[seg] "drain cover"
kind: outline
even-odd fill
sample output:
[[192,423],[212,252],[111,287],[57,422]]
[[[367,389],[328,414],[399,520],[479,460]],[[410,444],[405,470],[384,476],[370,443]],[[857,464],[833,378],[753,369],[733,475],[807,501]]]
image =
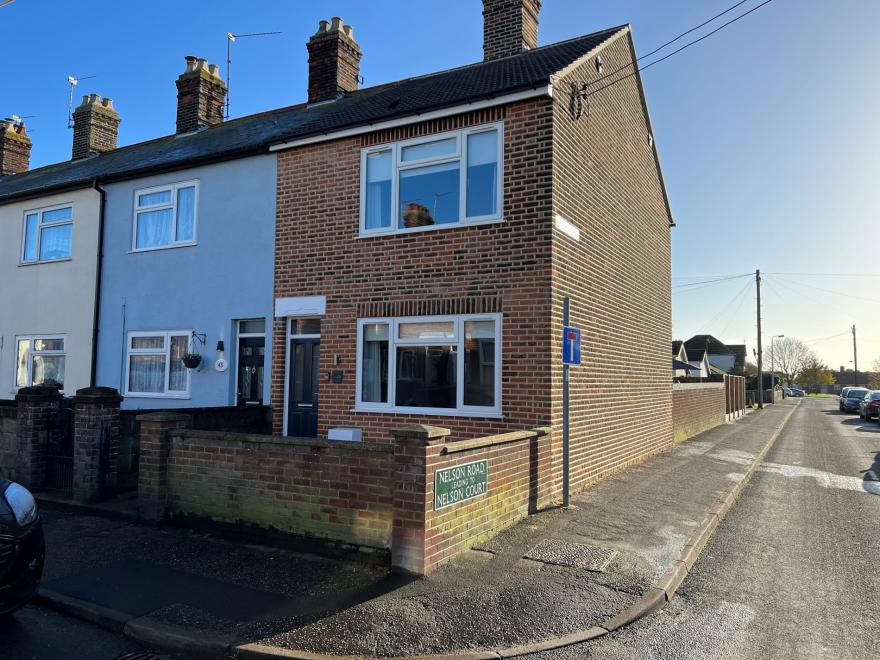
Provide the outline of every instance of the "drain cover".
[[568,542],[556,539],[546,539],[526,552],[524,558],[549,564],[575,567],[597,572],[603,572],[611,561],[616,556],[617,551],[606,548],[584,544]]

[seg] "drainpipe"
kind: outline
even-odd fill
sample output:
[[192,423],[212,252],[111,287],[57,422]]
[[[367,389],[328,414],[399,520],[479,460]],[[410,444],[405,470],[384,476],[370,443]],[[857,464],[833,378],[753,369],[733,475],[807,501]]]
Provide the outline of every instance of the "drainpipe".
[[97,357],[101,291],[103,256],[104,227],[105,223],[105,209],[106,191],[98,185],[98,178],[93,178],[91,187],[100,194],[99,212],[98,243],[96,270],[93,327],[91,360],[90,383],[92,387],[96,386]]

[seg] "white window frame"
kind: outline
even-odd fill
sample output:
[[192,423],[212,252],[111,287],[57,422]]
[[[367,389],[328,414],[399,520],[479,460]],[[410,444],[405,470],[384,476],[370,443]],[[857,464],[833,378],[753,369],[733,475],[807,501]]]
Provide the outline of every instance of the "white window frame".
[[[498,418],[502,417],[502,355],[503,331],[501,314],[474,314],[474,315],[372,318],[358,319],[357,328],[355,412],[382,412],[400,414],[417,414],[443,416],[491,417]],[[457,345],[456,380],[456,408],[439,408],[396,406],[396,347],[401,346],[411,346],[416,345]],[[494,362],[495,406],[464,406],[464,324],[468,321],[490,321],[494,321],[496,330]],[[388,394],[388,403],[366,402],[362,401],[363,326],[376,323],[389,325]],[[399,326],[406,323],[430,323],[435,322],[454,322],[454,339],[427,338],[398,340]]]
[[[70,203],[64,203],[42,208],[32,209],[24,211],[22,222],[22,236],[20,250],[20,265],[30,265],[69,261],[73,258],[74,205]],[[43,229],[63,226],[71,224],[71,251],[68,256],[55,259],[40,260],[40,247]],[[27,216],[37,214],[37,228],[34,258],[29,260],[25,259],[25,252],[27,237]],[[42,220],[45,213],[70,207],[71,218],[44,224]]]
[[[361,152],[360,185],[360,214],[359,237],[411,233],[455,228],[466,226],[503,222],[504,195],[503,176],[504,127],[502,122],[497,122],[380,145],[364,148]],[[451,162],[459,162],[459,222],[408,228],[399,228],[400,203],[399,198],[399,174],[403,170]],[[496,213],[487,215],[467,217],[467,150],[468,136],[489,131],[497,131]],[[390,151],[392,156],[391,201],[391,227],[366,229],[367,187],[367,162],[369,155]],[[401,158],[402,150],[407,147],[456,138],[456,154],[403,162]]]
[[[65,357],[65,382],[67,365],[66,360],[66,350],[67,346],[66,335],[62,334],[50,334],[48,335],[23,335],[14,337],[13,352],[14,356],[13,391],[16,392],[23,387],[29,387],[33,385],[33,359],[35,354],[51,356],[56,356],[60,355]],[[26,385],[18,386],[18,345],[20,341],[30,341],[28,357]],[[61,340],[65,343],[63,350],[35,351],[34,342],[38,340]]]
[[[131,253],[145,252],[198,245],[198,235],[200,191],[199,180],[186,181],[134,190],[132,224]],[[138,216],[140,212],[161,210],[172,208],[172,242],[165,245],[139,248],[137,244]],[[194,199],[193,239],[185,241],[176,241],[178,216],[177,202],[179,188],[195,187]],[[138,201],[141,195],[157,193],[171,191],[171,202],[144,206],[139,206]]]
[[[169,391],[170,368],[171,362],[171,337],[184,335],[189,343],[193,330],[158,331],[131,331],[126,334],[124,396],[136,398],[156,398],[187,399],[191,398],[191,369],[186,369],[186,391]],[[164,392],[133,392],[129,391],[131,355],[158,355],[164,353],[165,359]],[[160,337],[164,337],[163,350],[155,349],[131,349],[132,339],[138,337]]]

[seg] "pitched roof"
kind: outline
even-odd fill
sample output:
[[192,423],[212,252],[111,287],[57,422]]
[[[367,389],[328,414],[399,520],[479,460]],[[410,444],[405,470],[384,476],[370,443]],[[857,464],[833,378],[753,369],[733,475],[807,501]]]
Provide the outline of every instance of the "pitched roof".
[[80,160],[60,163],[0,179],[0,203],[16,198],[85,186],[93,180],[115,180],[265,152],[269,145],[398,118],[418,115],[430,111],[536,88],[550,83],[550,77],[627,27],[619,26],[588,35],[534,49],[508,57],[358,90],[335,102],[310,106],[302,104],[232,120],[194,133],[168,136],[128,146]]
[[680,351],[683,342],[679,340],[673,340],[672,343],[672,352],[673,356],[677,356]]
[[745,368],[746,350],[746,345],[727,345],[722,342],[711,335],[706,334],[696,335],[684,342],[689,355],[691,350],[698,351],[708,349],[709,355],[727,355],[734,356],[733,371],[741,371]]

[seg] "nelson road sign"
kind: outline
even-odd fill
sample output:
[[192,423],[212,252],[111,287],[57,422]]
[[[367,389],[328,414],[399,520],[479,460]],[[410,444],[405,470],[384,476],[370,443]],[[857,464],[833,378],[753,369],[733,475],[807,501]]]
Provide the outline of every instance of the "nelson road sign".
[[480,460],[469,463],[442,469],[435,471],[434,497],[435,503],[435,511],[488,493],[488,460]]

